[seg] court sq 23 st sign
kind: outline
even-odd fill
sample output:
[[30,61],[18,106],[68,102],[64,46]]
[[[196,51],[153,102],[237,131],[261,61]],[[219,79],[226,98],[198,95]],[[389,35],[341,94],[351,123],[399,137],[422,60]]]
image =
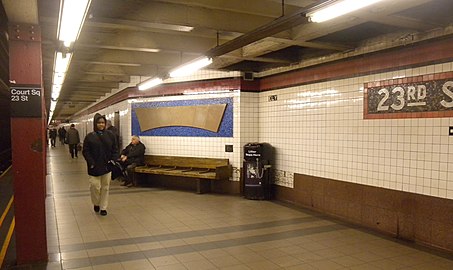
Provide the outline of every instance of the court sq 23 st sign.
[[[410,78],[389,80],[376,83],[368,83],[365,85],[364,98],[364,119],[371,119],[406,118],[443,117],[453,117],[453,79],[435,79],[427,81],[422,81],[427,76],[419,76]],[[444,76],[431,76],[434,77],[446,77]]]
[[15,86],[10,88],[11,108],[11,117],[42,117],[42,89],[38,86]]

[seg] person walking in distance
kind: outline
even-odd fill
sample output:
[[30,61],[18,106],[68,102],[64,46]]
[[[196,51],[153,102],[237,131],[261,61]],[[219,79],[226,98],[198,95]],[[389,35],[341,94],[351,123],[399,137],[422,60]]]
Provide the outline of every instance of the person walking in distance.
[[112,125],[112,124],[111,120],[107,120],[106,129],[112,132],[115,136],[117,143],[118,149],[120,149],[119,132],[118,128]]
[[49,131],[49,135],[51,143],[51,146],[54,147],[56,146],[56,143],[57,131],[53,126]]
[[58,134],[61,145],[65,146],[63,145],[65,145],[66,132],[67,132],[65,128],[63,127],[65,126],[63,126],[58,129]]
[[94,211],[99,213],[103,216],[107,215],[107,210],[109,194],[109,189],[111,178],[111,173],[112,163],[119,158],[118,154],[118,150],[114,134],[106,129],[106,117],[96,112],[94,117],[93,126],[93,132],[88,133],[84,140],[82,152],[87,164],[87,168],[89,177],[91,200],[93,204]]
[[71,155],[72,158],[76,157],[77,159],[78,155],[78,147],[77,147],[80,142],[80,139],[78,130],[76,129],[74,124],[71,124],[70,127],[66,133],[66,142],[68,143],[69,147],[69,151]]

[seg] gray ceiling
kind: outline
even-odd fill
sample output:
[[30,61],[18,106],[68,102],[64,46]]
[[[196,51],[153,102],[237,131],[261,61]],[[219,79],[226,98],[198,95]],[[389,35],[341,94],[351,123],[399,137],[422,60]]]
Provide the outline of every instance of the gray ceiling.
[[[54,115],[54,119],[66,119],[114,89],[121,83],[130,81],[131,76],[156,76],[190,60],[205,54],[215,57],[209,69],[262,72],[276,67],[301,66],[343,58],[453,34],[452,0],[387,0],[349,15],[321,24],[311,23],[303,16],[307,8],[325,1],[305,0],[151,0],[92,0],[90,11],[80,36],[74,48],[74,55]],[[44,85],[49,100],[54,52],[57,47],[56,34],[59,0],[38,0],[39,22],[42,28]],[[188,27],[194,27],[190,32],[182,31]]]

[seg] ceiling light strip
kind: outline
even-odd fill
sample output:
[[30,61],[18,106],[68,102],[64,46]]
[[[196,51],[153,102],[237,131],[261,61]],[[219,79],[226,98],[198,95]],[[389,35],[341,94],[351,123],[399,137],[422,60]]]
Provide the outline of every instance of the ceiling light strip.
[[162,83],[164,79],[156,77],[158,78],[155,78],[145,81],[142,83],[138,85],[138,90],[143,91],[149,89],[158,85]]
[[68,52],[70,50],[72,43],[76,41],[80,33],[91,3],[91,0],[60,0],[60,5],[57,35],[58,40],[62,41],[65,47],[63,52],[56,52],[54,65],[52,87],[50,107],[48,124],[50,124],[60,93],[72,56],[72,54]]
[[310,21],[318,23],[327,21],[354,11],[381,1],[383,0],[359,0],[361,1],[353,0],[342,0],[340,1],[336,1],[332,3],[328,2],[320,5],[319,8],[315,7],[313,11],[309,11],[306,15]]
[[65,46],[69,47],[71,43],[75,42],[79,35],[83,25],[91,0],[61,0],[60,5],[60,9],[58,31],[58,39],[64,42]]
[[173,78],[176,77],[188,76],[205,67],[212,63],[212,58],[204,57],[203,57],[178,67],[174,70],[170,71],[169,76]]

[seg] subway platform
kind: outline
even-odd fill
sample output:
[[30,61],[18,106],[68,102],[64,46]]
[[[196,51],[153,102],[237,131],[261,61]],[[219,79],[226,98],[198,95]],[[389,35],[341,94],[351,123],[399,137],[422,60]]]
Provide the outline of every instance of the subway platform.
[[155,269],[161,270],[178,269],[221,269],[225,270],[266,269],[409,269],[453,269],[453,256],[374,233],[304,209],[298,209],[272,201],[259,201],[247,200],[241,197],[212,194],[199,195],[192,192],[143,187],[125,188],[117,181],[111,182],[108,216],[101,216],[94,212],[90,200],[85,161],[80,153],[78,159],[71,159],[66,145],[48,149],[47,230],[49,261],[46,265],[37,265],[17,268],[32,269]]

